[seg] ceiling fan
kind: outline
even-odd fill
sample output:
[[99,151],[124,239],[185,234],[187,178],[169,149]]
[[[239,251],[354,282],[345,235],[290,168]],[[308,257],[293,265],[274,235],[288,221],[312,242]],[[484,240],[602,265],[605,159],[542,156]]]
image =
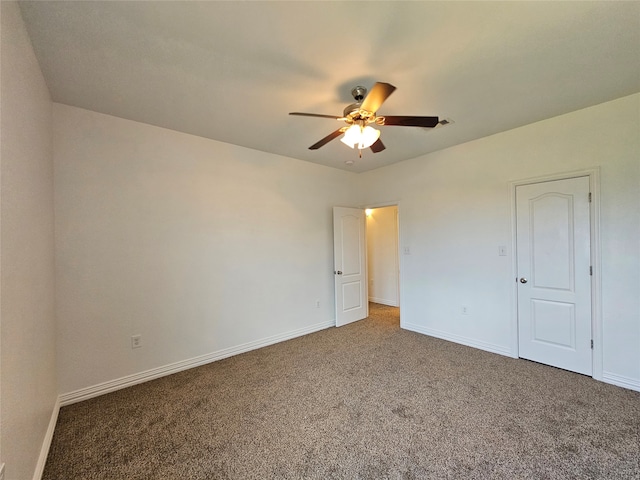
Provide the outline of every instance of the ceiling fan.
[[342,117],[329,115],[295,112],[288,113],[291,115],[329,118],[343,121],[346,125],[333,132],[308,148],[312,150],[316,150],[343,134],[341,141],[351,148],[358,148],[360,156],[362,149],[370,147],[373,152],[378,153],[386,148],[380,139],[380,131],[372,127],[371,124],[382,126],[408,126],[428,128],[436,127],[439,122],[438,116],[377,116],[377,111],[386,99],[395,91],[396,87],[388,83],[377,82],[368,94],[366,88],[358,85],[350,91],[356,102],[348,106],[344,109]]

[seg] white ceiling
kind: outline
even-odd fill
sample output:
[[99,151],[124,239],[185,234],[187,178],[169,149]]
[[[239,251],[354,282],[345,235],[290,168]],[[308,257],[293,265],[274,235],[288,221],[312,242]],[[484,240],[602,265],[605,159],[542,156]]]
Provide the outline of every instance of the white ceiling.
[[[44,75],[54,101],[251,148],[357,172],[369,170],[640,91],[640,2],[215,2],[157,2],[39,1],[21,3],[22,12]],[[288,112],[297,111],[337,115],[353,100],[349,91],[358,84],[369,88],[377,81],[392,83],[397,89],[377,112],[382,115],[431,115],[452,119],[455,124],[430,130],[414,127],[381,126],[386,150],[377,154],[364,150],[362,158],[336,139],[315,152],[307,148],[340,126],[334,119],[288,116]]]

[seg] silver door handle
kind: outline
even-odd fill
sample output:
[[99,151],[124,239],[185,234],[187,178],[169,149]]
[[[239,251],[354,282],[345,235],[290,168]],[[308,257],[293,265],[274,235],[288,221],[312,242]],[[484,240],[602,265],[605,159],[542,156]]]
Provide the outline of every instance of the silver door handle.
[[526,278],[522,277],[521,277],[519,281],[521,282],[519,283],[525,284],[529,281]]
[[342,275],[342,271],[337,270],[339,271],[334,271],[334,274],[341,275]]

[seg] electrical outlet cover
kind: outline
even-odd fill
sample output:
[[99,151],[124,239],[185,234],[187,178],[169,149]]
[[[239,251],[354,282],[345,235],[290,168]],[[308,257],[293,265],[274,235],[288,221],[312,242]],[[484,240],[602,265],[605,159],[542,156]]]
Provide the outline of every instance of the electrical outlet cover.
[[142,346],[141,341],[141,335],[135,335],[131,336],[131,347],[132,349],[139,348]]

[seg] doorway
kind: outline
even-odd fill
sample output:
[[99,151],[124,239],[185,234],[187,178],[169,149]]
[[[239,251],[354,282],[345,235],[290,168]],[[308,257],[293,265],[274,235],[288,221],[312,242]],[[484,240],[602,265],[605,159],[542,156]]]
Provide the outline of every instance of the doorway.
[[334,281],[336,300],[336,326],[342,326],[363,319],[369,315],[369,302],[397,309],[396,317],[400,319],[399,210],[399,206],[386,204],[365,209],[359,208],[333,207],[334,261]]
[[594,329],[592,291],[592,243],[591,180],[589,175],[584,175],[514,185],[515,203],[515,238],[518,356],[527,359],[590,376],[594,374],[593,349]]
[[398,205],[390,205],[366,209],[367,268],[368,296],[369,302],[392,307],[400,308],[400,279],[399,256],[399,236]]

